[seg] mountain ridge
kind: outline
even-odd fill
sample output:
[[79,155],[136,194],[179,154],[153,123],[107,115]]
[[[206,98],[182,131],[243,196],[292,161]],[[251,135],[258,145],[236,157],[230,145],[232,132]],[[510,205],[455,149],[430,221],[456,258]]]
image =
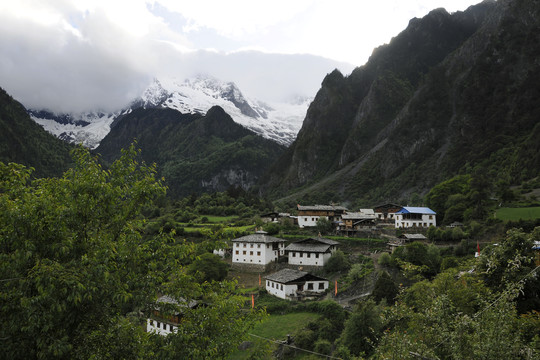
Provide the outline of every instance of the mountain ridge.
[[214,106],[208,110],[206,114],[184,114],[170,108],[140,108],[120,117],[95,151],[107,162],[112,162],[120,153],[120,149],[128,147],[135,139],[140,150],[143,160],[148,163],[155,163],[159,175],[164,177],[172,197],[186,196],[192,193],[223,191],[231,187],[240,187],[246,190],[250,189],[273,161],[283,152],[284,147],[249,130],[236,123],[220,106]]
[[106,136],[116,118],[137,108],[164,107],[172,108],[184,113],[206,113],[213,105],[218,105],[225,109],[237,123],[261,135],[278,143],[288,146],[294,139],[301,125],[309,99],[299,103],[293,104],[280,103],[270,105],[258,100],[252,100],[244,96],[234,82],[225,82],[206,74],[200,74],[196,76],[179,82],[176,78],[156,79],[143,91],[140,97],[132,101],[131,105],[124,109],[109,113],[95,112],[72,114],[56,114],[46,110],[29,109],[29,113],[33,119],[51,133],[67,142],[80,143],[89,148],[96,148],[101,140]]
[[[261,192],[288,203],[309,202],[351,201],[360,206],[386,201],[407,201],[414,195],[423,195],[435,184],[462,171],[470,171],[475,167],[482,167],[495,178],[511,178],[515,180],[532,175],[540,168],[537,155],[519,159],[516,153],[530,152],[524,144],[531,144],[530,134],[540,132],[534,120],[538,110],[533,95],[539,91],[533,80],[538,70],[534,55],[538,50],[538,10],[532,2],[486,1],[461,12],[450,14],[442,10],[434,10],[424,18],[411,20],[409,27],[393,39],[389,44],[376,49],[367,64],[354,70],[347,78],[335,71],[327,76],[308,111],[305,122],[295,141],[269,172],[269,180],[261,184]],[[517,168],[525,163],[528,169],[519,174]],[[513,66],[516,57],[521,65],[518,69]],[[507,168],[502,165],[515,163]]]

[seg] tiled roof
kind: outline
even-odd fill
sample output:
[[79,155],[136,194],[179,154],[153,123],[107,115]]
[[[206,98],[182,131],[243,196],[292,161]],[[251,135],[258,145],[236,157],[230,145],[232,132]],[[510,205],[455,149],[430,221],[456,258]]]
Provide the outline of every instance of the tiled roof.
[[339,245],[340,243],[336,241],[328,239],[322,238],[308,238],[296,242],[289,245],[284,249],[287,251],[294,251],[315,252],[322,253],[327,252],[332,245]]
[[342,206],[324,205],[315,205],[307,206],[297,205],[298,210],[301,211],[329,211],[345,211],[348,209]]
[[292,243],[285,248],[285,251],[300,251],[305,252],[324,253],[328,251],[331,246],[332,245],[322,244],[308,244],[296,243]]
[[248,235],[235,239],[232,240],[232,242],[258,243],[272,243],[285,242],[286,240],[270,236],[269,237],[266,233],[260,232],[256,232],[258,233]]
[[341,215],[342,219],[348,220],[347,219],[351,220],[360,219],[375,219],[375,215],[372,209],[371,212],[372,213],[362,212],[353,212]]
[[276,282],[285,284],[293,282],[319,280],[323,280],[327,281],[327,279],[311,274],[307,272],[293,269],[286,268],[274,273],[269,275],[265,277],[265,279]]
[[427,237],[422,234],[404,234],[401,236],[407,238],[405,239],[414,240],[425,240],[426,238]]
[[307,272],[291,269],[286,268],[279,271],[270,275],[266,276],[266,279],[277,282],[282,283],[286,283],[297,280],[303,277],[308,274]]
[[341,244],[337,241],[332,240],[324,238],[318,237],[316,238],[308,238],[295,242],[298,243],[321,243],[329,245],[337,245]]

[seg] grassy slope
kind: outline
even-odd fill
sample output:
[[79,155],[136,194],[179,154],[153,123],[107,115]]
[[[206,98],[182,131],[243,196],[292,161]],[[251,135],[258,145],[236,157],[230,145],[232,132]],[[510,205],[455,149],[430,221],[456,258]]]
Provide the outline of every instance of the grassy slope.
[[535,219],[540,218],[540,207],[529,207],[525,208],[501,208],[496,211],[495,216],[497,218],[506,221],[516,221],[521,219],[526,220]]

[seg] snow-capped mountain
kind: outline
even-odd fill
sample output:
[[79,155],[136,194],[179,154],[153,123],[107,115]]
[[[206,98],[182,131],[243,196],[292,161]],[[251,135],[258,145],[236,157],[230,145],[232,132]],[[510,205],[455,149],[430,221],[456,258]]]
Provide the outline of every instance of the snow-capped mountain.
[[245,97],[237,86],[232,82],[224,82],[207,75],[200,75],[194,78],[179,81],[175,79],[156,79],[130,107],[114,113],[106,114],[101,113],[63,114],[59,115],[44,111],[29,110],[31,117],[48,131],[60,138],[71,142],[80,143],[90,148],[95,148],[108,133],[115,118],[119,115],[140,107],[148,108],[157,107],[165,107],[174,109],[184,113],[197,113],[205,114],[211,107],[216,105],[220,106],[232,117],[234,121],[262,136],[287,146],[291,144],[300,129],[311,99],[292,99],[290,103],[277,103],[269,104]]
[[93,112],[89,113],[69,114],[57,114],[47,111],[38,111],[30,109],[28,111],[32,119],[43,127],[44,129],[62,140],[77,144],[81,144],[86,147],[93,149],[97,147],[102,139],[109,133],[111,125],[115,118],[123,112],[120,111],[106,114]]

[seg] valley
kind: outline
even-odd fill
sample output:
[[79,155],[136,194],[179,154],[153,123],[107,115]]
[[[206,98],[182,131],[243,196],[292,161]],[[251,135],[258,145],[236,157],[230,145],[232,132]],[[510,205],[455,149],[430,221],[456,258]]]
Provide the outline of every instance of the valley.
[[[531,359],[540,358],[540,89],[540,6],[533,0],[487,0],[461,11],[449,12],[441,8],[409,21],[404,29],[374,51],[367,62],[348,73],[339,70],[337,61],[302,54],[284,55],[250,52],[193,51],[179,57],[170,49],[125,69],[113,67],[103,76],[72,90],[66,100],[93,93],[96,99],[79,99],[77,104],[29,107],[0,88],[0,303],[2,349],[8,358],[133,359]],[[155,78],[137,72],[158,58],[184,66],[194,59],[221,59],[212,66],[221,76],[228,61],[242,69],[221,79],[208,73],[180,76],[197,67],[167,73],[151,66]],[[322,65],[329,66],[314,97],[294,94],[293,90],[309,88],[293,85]],[[106,87],[123,76],[130,89],[119,96],[125,105],[106,108],[103,94],[116,91]],[[258,88],[282,95],[270,101],[250,95],[257,78],[266,80]],[[145,9],[161,16],[153,26],[165,26],[166,11],[156,3]],[[46,99],[57,98],[53,85],[31,90]],[[94,27],[80,27],[65,23],[77,40]],[[264,66],[287,63],[281,74]],[[0,56],[0,72],[9,64]],[[258,61],[250,66],[240,61],[244,58]]]

